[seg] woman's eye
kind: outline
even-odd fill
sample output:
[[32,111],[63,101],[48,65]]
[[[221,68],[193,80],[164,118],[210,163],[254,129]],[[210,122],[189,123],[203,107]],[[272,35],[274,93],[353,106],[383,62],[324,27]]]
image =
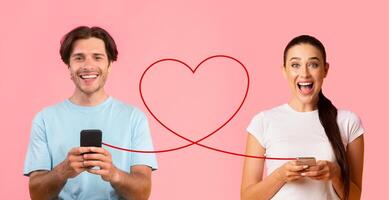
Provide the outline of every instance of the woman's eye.
[[290,65],[292,66],[290,67],[295,68],[297,68],[301,65],[294,63]]

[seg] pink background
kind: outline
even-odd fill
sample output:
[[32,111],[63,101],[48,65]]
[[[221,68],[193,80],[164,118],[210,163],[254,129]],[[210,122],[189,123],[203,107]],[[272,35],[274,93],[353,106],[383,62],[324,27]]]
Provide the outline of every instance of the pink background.
[[[287,83],[282,77],[280,69],[283,48],[292,37],[302,34],[311,34],[318,37],[326,46],[330,65],[329,77],[325,80],[324,92],[338,107],[349,109],[359,114],[365,127],[365,166],[363,186],[363,199],[380,199],[385,193],[388,177],[387,172],[388,160],[383,152],[388,152],[388,137],[384,120],[388,110],[387,80],[388,72],[388,4],[383,1],[321,1],[225,1],[174,0],[166,1],[54,1],[50,0],[28,1],[4,1],[0,2],[0,64],[1,68],[0,89],[0,127],[1,132],[0,199],[28,199],[28,178],[21,176],[32,118],[43,107],[59,102],[71,95],[73,86],[65,65],[61,61],[58,51],[60,38],[71,29],[79,25],[96,25],[106,28],[113,36],[118,44],[119,58],[114,65],[106,87],[109,94],[139,107],[146,112],[138,90],[139,79],[145,69],[156,60],[164,58],[174,58],[179,59],[194,67],[205,58],[217,54],[226,54],[239,59],[249,69],[251,81],[250,89],[246,102],[235,118],[215,135],[203,143],[239,153],[244,153],[246,134],[245,128],[252,117],[261,110],[287,102],[289,95]],[[180,67],[161,73],[161,77],[150,75],[145,87],[161,117],[192,139],[198,138],[225,118],[225,113],[229,113],[242,92],[242,81],[241,72],[232,67],[220,69],[211,64],[202,69],[204,81],[191,82],[194,78]],[[183,150],[158,155],[160,169],[153,174],[152,200],[239,199],[242,158],[214,152],[195,146]],[[148,114],[156,150],[187,143],[172,135]],[[179,85],[169,82],[159,86],[159,81],[168,79],[187,81]],[[204,90],[203,96],[212,95],[211,102],[197,96]],[[160,89],[177,96],[169,99]],[[212,89],[224,87],[216,96]],[[159,94],[162,101],[155,101]],[[196,95],[188,91],[192,88]],[[173,100],[179,103],[174,107]]]

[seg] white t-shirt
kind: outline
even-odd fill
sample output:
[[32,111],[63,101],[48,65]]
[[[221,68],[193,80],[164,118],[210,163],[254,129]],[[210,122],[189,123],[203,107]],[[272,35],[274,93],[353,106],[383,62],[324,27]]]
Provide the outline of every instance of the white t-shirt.
[[[326,160],[336,162],[336,158],[318,115],[318,110],[307,112],[300,112],[296,111],[287,104],[286,104],[261,112],[254,117],[246,130],[255,137],[258,141],[266,150],[265,155],[268,157],[314,157],[318,160]],[[338,199],[330,181],[326,182],[304,178],[297,181],[286,183],[276,194],[272,199],[286,199],[291,200],[312,199],[316,200],[321,199]],[[345,146],[364,133],[364,129],[358,116],[352,112],[343,110],[338,110],[337,120],[343,142]],[[267,176],[287,161],[279,160],[266,160]]]

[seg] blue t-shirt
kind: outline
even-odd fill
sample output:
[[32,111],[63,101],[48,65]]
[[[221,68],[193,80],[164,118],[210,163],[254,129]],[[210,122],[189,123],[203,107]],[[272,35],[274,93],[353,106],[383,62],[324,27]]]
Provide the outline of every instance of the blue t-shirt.
[[[71,148],[80,146],[80,131],[86,129],[99,129],[103,132],[102,137],[102,141],[106,143],[128,149],[141,150],[153,150],[153,145],[146,116],[138,109],[123,103],[109,96],[103,103],[96,106],[79,106],[67,100],[56,105],[48,107],[37,114],[33,120],[31,134],[24,167],[24,174],[28,176],[32,172],[38,170],[51,170],[65,159],[68,153]],[[120,199],[112,187],[109,182],[104,181],[99,175],[95,175],[85,171],[77,176],[68,180],[59,195],[59,199]],[[143,165],[150,166],[153,170],[157,168],[157,163],[155,154],[145,153],[137,153],[121,151],[102,146],[112,154],[112,160],[114,165],[123,171],[130,172],[130,167],[134,165]]]

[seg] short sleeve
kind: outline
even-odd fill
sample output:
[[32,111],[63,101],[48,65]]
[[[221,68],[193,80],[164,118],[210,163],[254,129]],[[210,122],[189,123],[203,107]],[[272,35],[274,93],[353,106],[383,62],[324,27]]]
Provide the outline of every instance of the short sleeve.
[[[154,151],[152,140],[151,136],[148,122],[146,117],[144,113],[138,110],[135,110],[136,114],[136,119],[134,127],[132,127],[133,129],[132,142],[131,140],[133,150],[150,151]],[[152,168],[152,170],[156,170],[158,167],[155,153],[132,153],[131,160],[131,166],[138,165],[146,165]]]
[[246,130],[256,138],[261,145],[262,147],[266,148],[265,144],[264,131],[265,133],[264,126],[264,113],[262,112],[254,116]]
[[348,112],[347,125],[346,123],[348,138],[348,143],[350,143],[364,133],[364,128],[360,119],[359,116],[352,112]]
[[31,130],[29,143],[25,160],[24,166],[24,170],[23,175],[29,176],[31,172],[38,170],[51,170],[52,168],[51,160],[48,147],[46,134],[44,121],[41,112],[35,116],[33,121]]

